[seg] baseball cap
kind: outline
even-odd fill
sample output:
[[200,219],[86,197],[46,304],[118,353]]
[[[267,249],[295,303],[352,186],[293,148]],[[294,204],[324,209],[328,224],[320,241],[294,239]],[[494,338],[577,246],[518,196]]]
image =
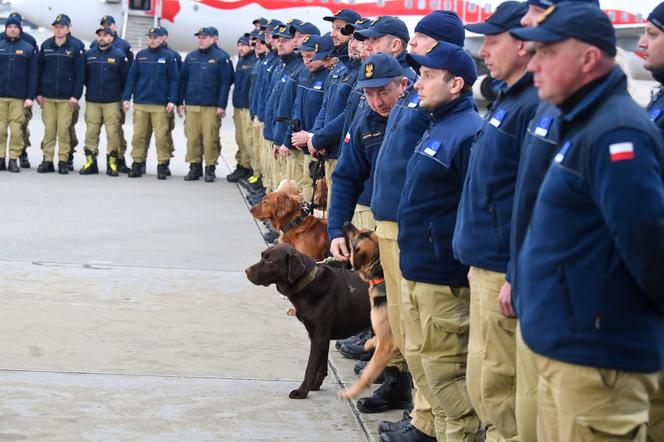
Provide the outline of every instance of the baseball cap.
[[394,56],[378,53],[367,58],[360,67],[358,75],[357,88],[365,88],[382,87],[386,85],[396,77],[403,77],[403,68]]
[[554,4],[558,4],[564,2],[581,2],[590,3],[599,6],[599,0],[527,0],[527,4],[537,6],[541,8],[546,9]]
[[214,30],[210,27],[202,27],[193,35],[197,36],[201,35],[213,37],[215,34]]
[[462,47],[464,46],[465,38],[465,31],[461,20],[455,12],[438,10],[431,13],[425,16],[419,21],[415,27],[415,32],[421,33],[435,39],[452,43]]
[[370,38],[379,38],[388,35],[392,35],[406,41],[410,40],[410,36],[406,25],[402,20],[397,17],[389,16],[381,16],[372,21],[370,25],[367,29],[361,30],[354,33],[355,38],[359,40],[364,40]]
[[488,35],[494,35],[502,33],[521,26],[520,23],[521,19],[528,11],[528,7],[525,2],[513,1],[507,1],[500,4],[492,15],[484,22],[466,25],[465,27],[468,31],[479,34]]
[[519,28],[511,30],[511,34],[516,38],[521,40],[551,43],[573,38],[594,46],[600,49],[610,56],[615,56],[617,52],[615,30],[606,14],[602,10],[590,3],[581,3],[563,2],[549,7],[537,26],[529,28]]
[[458,45],[452,43],[441,41],[437,41],[425,54],[421,55],[411,53],[406,55],[406,59],[409,65],[418,71],[421,66],[437,69],[444,69],[459,77],[463,78],[465,83],[469,85],[473,85],[477,78],[476,64],[472,57]]
[[350,9],[342,9],[338,11],[332,16],[323,17],[323,20],[332,22],[335,20],[343,20],[349,23],[353,23],[358,20],[362,18],[358,13]]
[[71,24],[71,19],[65,14],[59,14],[55,19],[52,25],[56,25],[58,24],[66,26],[70,26]]
[[105,15],[101,18],[100,23],[100,25],[104,25],[107,26],[112,24],[116,24],[116,22],[113,16],[109,15]]
[[316,49],[316,44],[320,42],[319,41],[321,37],[317,35],[306,35],[304,38],[302,43],[299,48],[300,51],[315,51]]
[[312,59],[313,60],[322,60],[328,57],[331,53],[334,48],[333,42],[329,34],[325,34],[319,38],[319,41],[314,45],[314,49],[316,53]]

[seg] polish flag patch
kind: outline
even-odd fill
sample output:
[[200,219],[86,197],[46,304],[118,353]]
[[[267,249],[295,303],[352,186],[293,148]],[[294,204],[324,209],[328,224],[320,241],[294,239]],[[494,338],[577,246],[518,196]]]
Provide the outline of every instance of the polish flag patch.
[[615,162],[627,160],[632,160],[634,157],[634,147],[633,143],[629,142],[624,142],[622,143],[613,144],[609,146],[611,161]]
[[349,143],[351,139],[351,137],[350,132],[347,132],[344,139],[344,143]]

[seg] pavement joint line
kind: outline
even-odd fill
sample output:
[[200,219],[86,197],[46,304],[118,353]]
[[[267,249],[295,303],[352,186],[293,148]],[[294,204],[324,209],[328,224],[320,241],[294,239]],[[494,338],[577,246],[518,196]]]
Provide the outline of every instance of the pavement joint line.
[[[115,377],[146,378],[190,379],[195,380],[212,380],[231,381],[254,382],[298,383],[302,382],[297,379],[278,379],[260,378],[238,377],[209,376],[203,375],[188,375],[166,374],[134,373],[99,372],[93,371],[57,370],[23,369],[0,368],[0,374],[5,373],[18,373],[51,374],[74,375],[106,376]],[[335,385],[335,382],[326,382],[323,384]]]
[[[371,442],[374,439],[372,439],[370,431],[362,418],[360,413],[355,404],[352,400],[348,399],[346,401],[354,418],[362,430],[367,441]],[[333,363],[332,360],[328,359],[328,365],[336,382],[341,390],[345,389],[345,385],[338,374],[336,368]]]
[[116,268],[130,268],[145,269],[164,270],[187,271],[195,271],[217,273],[233,273],[244,274],[244,270],[214,269],[207,269],[183,267],[175,267],[157,266],[130,264],[96,264],[76,262],[60,261],[45,261],[25,260],[5,258],[0,258],[0,262],[11,263],[29,263],[36,266],[53,267],[61,267],[82,268],[92,270],[108,270]]

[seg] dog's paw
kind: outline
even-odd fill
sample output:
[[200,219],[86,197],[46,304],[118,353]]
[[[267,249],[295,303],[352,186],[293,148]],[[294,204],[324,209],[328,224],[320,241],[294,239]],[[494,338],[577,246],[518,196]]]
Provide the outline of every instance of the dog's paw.
[[298,389],[297,389],[290,392],[289,397],[291,399],[304,399],[307,397],[308,393],[308,391],[302,391]]

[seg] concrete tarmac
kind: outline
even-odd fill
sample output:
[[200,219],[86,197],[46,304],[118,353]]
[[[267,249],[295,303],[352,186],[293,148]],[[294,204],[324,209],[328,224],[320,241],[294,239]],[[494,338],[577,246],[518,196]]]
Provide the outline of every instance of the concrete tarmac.
[[[353,362],[342,358],[333,348],[330,352],[330,373],[321,389],[304,400],[290,400],[287,394],[301,383],[308,355],[308,340],[305,329],[296,319],[285,315],[289,304],[271,288],[255,287],[245,279],[244,268],[257,261],[266,246],[237,186],[227,183],[223,176],[235,166],[232,119],[227,116],[222,127],[222,158],[216,183],[183,182],[185,145],[181,118],[175,131],[176,156],[172,162],[173,178],[157,181],[153,145],[148,160],[148,175],[141,178],[94,176],[37,174],[43,130],[38,109],[31,124],[33,148],[28,149],[33,168],[17,174],[0,172],[0,199],[2,203],[0,311],[0,441],[284,441],[357,441],[377,439],[376,425],[381,419],[399,420],[400,410],[378,415],[360,415],[352,402],[336,398],[342,384],[354,383]],[[83,117],[76,130],[81,141],[76,154],[76,170],[83,164]],[[125,127],[129,141],[132,134],[130,117]],[[103,170],[105,148],[102,140],[100,162]]]

